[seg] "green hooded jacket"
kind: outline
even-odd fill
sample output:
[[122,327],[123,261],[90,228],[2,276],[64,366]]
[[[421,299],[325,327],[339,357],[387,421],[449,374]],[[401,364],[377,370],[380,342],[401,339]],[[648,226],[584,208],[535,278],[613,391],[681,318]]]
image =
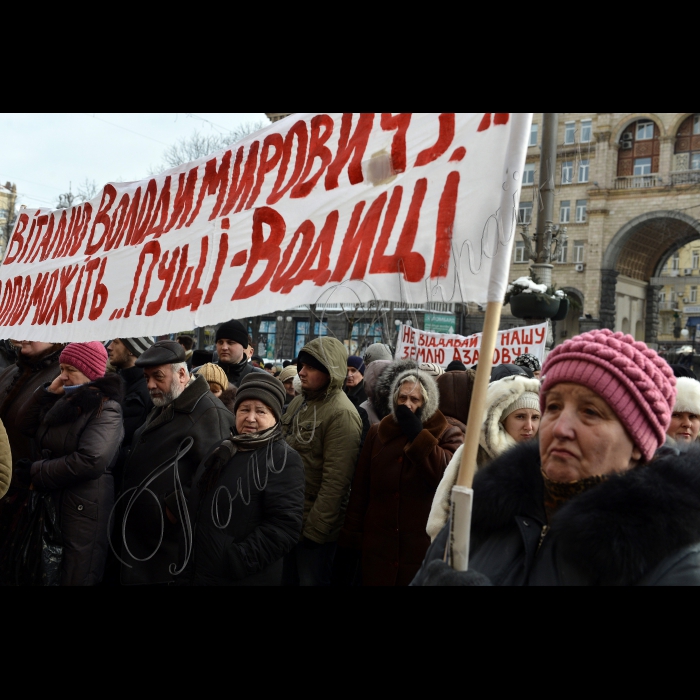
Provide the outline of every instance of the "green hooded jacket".
[[297,397],[291,402],[282,418],[282,426],[286,441],[302,458],[305,470],[305,497],[302,535],[319,544],[336,541],[343,525],[351,486],[359,453],[362,425],[358,412],[342,390],[347,371],[347,349],[335,338],[323,337],[312,340],[302,349],[330,370],[330,382],[327,388],[318,394]]

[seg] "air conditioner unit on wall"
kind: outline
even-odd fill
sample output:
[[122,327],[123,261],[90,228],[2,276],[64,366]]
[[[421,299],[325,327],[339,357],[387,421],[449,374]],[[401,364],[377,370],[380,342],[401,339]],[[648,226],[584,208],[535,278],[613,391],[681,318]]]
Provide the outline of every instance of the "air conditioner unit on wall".
[[585,264],[581,263],[579,263],[575,265],[575,268],[576,272],[584,272],[585,268]]
[[621,141],[620,146],[621,150],[631,150],[633,147],[633,143],[630,141]]
[[633,141],[633,133],[631,132],[626,132],[624,133],[623,133],[620,140],[623,141]]

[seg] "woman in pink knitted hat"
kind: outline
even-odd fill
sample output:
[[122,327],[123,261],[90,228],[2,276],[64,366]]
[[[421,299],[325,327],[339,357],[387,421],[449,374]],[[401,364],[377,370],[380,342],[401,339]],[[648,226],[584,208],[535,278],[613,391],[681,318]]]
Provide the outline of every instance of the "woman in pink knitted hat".
[[68,344],[60,354],[60,374],[52,383],[39,387],[20,411],[19,428],[36,443],[36,457],[21,466],[25,483],[36,489],[54,492],[60,505],[60,525],[64,551],[61,574],[61,585],[97,585],[102,580],[108,547],[108,523],[114,500],[114,481],[111,473],[124,433],[122,418],[123,380],[116,374],[105,375],[108,354],[100,342]]
[[698,452],[680,453],[663,447],[676,397],[676,381],[670,368],[654,351],[629,336],[603,329],[578,336],[557,347],[549,356],[542,371],[540,443],[518,445],[481,470],[475,478],[470,571],[457,574],[441,561],[448,535],[446,526],[434,542],[413,585],[700,585],[700,473],[697,468]]

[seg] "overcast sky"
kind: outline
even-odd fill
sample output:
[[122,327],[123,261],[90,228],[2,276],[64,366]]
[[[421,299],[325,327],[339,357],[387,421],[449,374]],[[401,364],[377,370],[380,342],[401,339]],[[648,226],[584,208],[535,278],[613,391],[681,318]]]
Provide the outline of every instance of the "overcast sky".
[[67,191],[71,182],[73,193],[86,178],[96,181],[99,188],[108,182],[141,180],[162,161],[164,149],[196,131],[222,133],[244,123],[268,121],[264,113],[199,113],[190,115],[183,113],[107,113],[15,114],[1,113],[0,118],[0,185],[8,181],[16,183],[20,195],[18,203],[34,208],[50,205],[54,208],[59,194]]

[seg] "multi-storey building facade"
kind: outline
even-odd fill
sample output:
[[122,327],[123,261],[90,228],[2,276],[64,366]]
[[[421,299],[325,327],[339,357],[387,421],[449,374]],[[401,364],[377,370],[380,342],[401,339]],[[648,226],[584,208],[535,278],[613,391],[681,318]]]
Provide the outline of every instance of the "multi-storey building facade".
[[[654,344],[675,338],[674,329],[700,324],[700,302],[695,303],[700,278],[700,113],[560,113],[557,160],[554,166],[556,177],[555,224],[567,228],[567,241],[554,262],[553,282],[567,291],[574,301],[568,319],[555,325],[555,343],[587,329],[604,327],[633,334],[637,339]],[[520,219],[524,223],[534,222],[539,211],[538,195],[542,114],[534,114],[520,205]],[[481,331],[482,317],[475,307],[456,305],[454,327],[464,333]],[[530,261],[525,259],[525,244],[517,237],[510,280],[528,274]],[[520,324],[505,307],[503,327]],[[289,114],[273,113],[267,115],[273,122]]]
[[[668,338],[667,328],[658,327],[668,301],[664,296],[664,285],[682,286],[677,277],[667,278],[662,274],[671,258],[700,235],[700,113],[560,113],[556,171],[557,192],[554,224],[567,227],[568,243],[554,263],[554,280],[558,286],[567,290],[581,305],[572,311],[566,323],[558,325],[557,341],[582,329],[599,326],[630,333],[640,340],[655,343]],[[542,115],[535,114],[519,212],[523,221],[536,216]],[[516,243],[512,272],[513,279],[528,273],[522,243]],[[700,248],[700,242],[688,252],[687,266],[677,268],[700,277],[700,270],[692,267],[692,250]],[[693,296],[690,283],[682,299]]]

